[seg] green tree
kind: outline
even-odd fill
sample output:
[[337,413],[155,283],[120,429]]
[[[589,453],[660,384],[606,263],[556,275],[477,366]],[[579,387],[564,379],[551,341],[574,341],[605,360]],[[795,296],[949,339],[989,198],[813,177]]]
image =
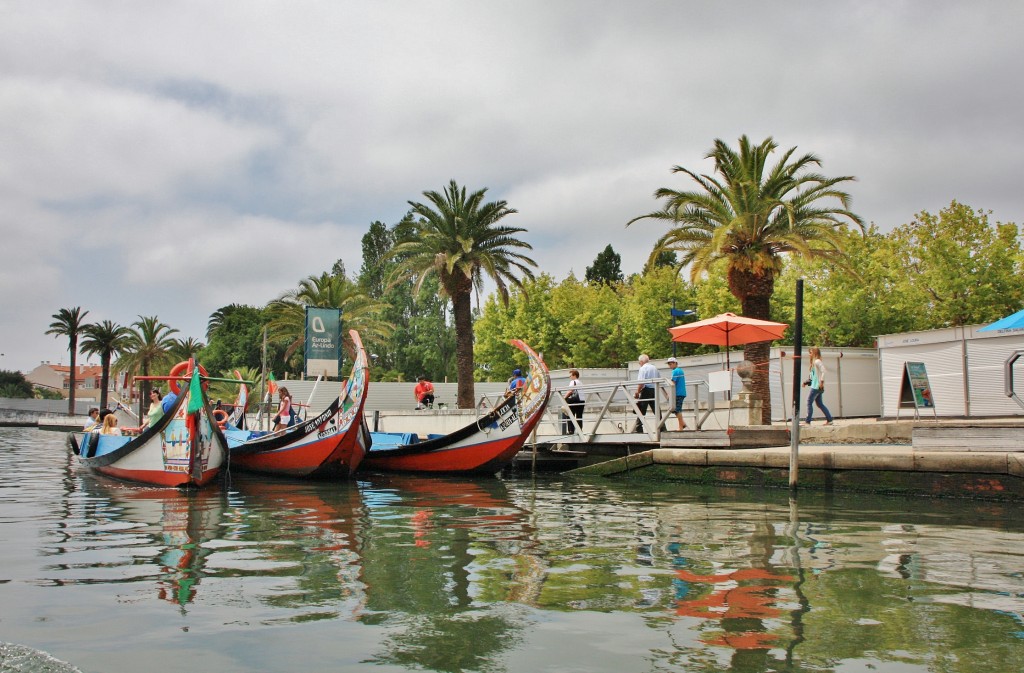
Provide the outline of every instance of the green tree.
[[[221,376],[230,377],[234,369],[243,368],[262,369],[263,355],[263,330],[268,320],[266,310],[248,305],[230,304],[219,309],[210,316],[206,333],[207,345],[202,352],[203,365],[211,372],[218,372]],[[283,362],[284,347],[268,343],[267,358],[272,370]]]
[[66,336],[69,342],[70,366],[68,409],[68,415],[73,417],[74,413],[77,380],[77,373],[76,369],[78,350],[78,340],[85,325],[84,320],[89,311],[82,311],[81,307],[75,307],[70,309],[64,308],[52,315],[53,320],[45,334],[51,334],[57,337]]
[[17,371],[0,370],[0,397],[6,398],[23,399],[29,399],[34,397],[33,387],[21,372]]
[[179,362],[186,361],[192,358],[196,358],[205,347],[203,343],[191,337],[183,339],[179,338],[173,339],[169,354],[171,358]]
[[423,373],[436,382],[455,375],[454,362],[455,341],[454,328],[449,319],[448,300],[440,294],[437,277],[432,276],[425,281],[420,292],[414,294],[414,281],[408,278],[392,283],[386,282],[398,266],[398,261],[389,255],[397,242],[410,239],[414,232],[411,212],[390,229],[380,222],[374,222],[362,239],[363,264],[357,282],[370,296],[385,304],[380,318],[395,328],[389,338],[366,344],[377,356],[374,380],[413,380]]
[[396,271],[400,276],[416,278],[415,290],[418,294],[429,276],[436,275],[443,293],[452,300],[456,339],[456,364],[458,383],[458,408],[475,407],[472,296],[473,290],[482,288],[485,275],[496,284],[499,297],[507,303],[510,287],[522,287],[517,271],[528,279],[533,277],[531,268],[537,263],[517,250],[533,248],[515,236],[525,229],[499,224],[502,219],[517,212],[502,201],[483,203],[487,188],[469,194],[452,179],[442,194],[435,191],[423,192],[429,203],[409,202],[415,218],[415,235],[397,244],[391,254],[399,263]]
[[[149,376],[151,372],[162,367],[169,369],[173,362],[169,354],[174,345],[173,335],[179,331],[163,323],[155,316],[140,316],[138,320],[133,322],[124,347],[115,367],[119,371],[125,371],[134,376]],[[147,380],[143,380],[140,392],[138,411],[138,418],[143,417],[143,402],[148,399],[148,394],[152,384]]]
[[922,306],[926,311],[933,328],[990,322],[1019,310],[1024,297],[1024,287],[1021,283],[1021,241],[1016,224],[989,224],[989,212],[973,209],[954,200],[936,216],[922,210],[913,222],[896,228],[892,233],[896,261],[908,284],[923,301]]
[[[740,138],[738,152],[718,138],[707,157],[714,160],[716,177],[676,166],[671,170],[682,173],[697,183],[699,189],[688,191],[660,188],[654,197],[664,200],[664,209],[634,218],[627,225],[646,218],[670,223],[670,230],[656,242],[652,258],[667,250],[681,253],[680,268],[689,265],[692,281],[707,273],[718,260],[725,260],[729,289],[742,305],[742,315],[769,320],[772,294],[786,254],[841,260],[841,232],[849,222],[863,228],[862,220],[849,209],[850,195],[838,186],[855,178],[849,176],[830,178],[812,171],[821,164],[813,153],[794,157],[795,147],[785,152],[771,168],[767,164],[778,145],[770,137],[755,147],[745,135]],[[771,412],[767,367],[757,366],[751,388],[763,399],[762,421],[770,424]],[[756,364],[768,362],[770,342],[745,345],[744,357]]]
[[587,267],[585,273],[585,280],[589,283],[602,283],[609,284],[622,282],[624,278],[621,269],[621,256],[608,244],[604,250],[597,255],[592,266]]
[[[680,282],[674,267],[655,267],[646,274],[634,276],[623,290],[623,306],[621,318],[625,331],[635,337],[633,358],[642,353],[647,353],[656,359],[673,354],[671,336],[668,330],[672,325],[671,309],[674,301],[677,309],[692,308],[695,304],[695,293],[691,284]],[[695,352],[691,344],[678,344],[676,352],[682,354]]]
[[81,350],[83,354],[99,355],[101,364],[101,383],[100,408],[107,408],[109,385],[109,375],[113,356],[119,354],[127,345],[130,332],[128,328],[117,324],[109,320],[105,320],[101,322],[87,325],[83,329],[83,338],[81,344]]

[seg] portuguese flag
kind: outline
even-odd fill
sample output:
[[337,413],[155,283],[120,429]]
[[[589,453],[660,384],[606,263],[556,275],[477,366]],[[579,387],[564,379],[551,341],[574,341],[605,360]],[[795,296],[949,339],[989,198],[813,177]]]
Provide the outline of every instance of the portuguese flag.
[[267,391],[271,396],[275,394],[278,388],[274,374],[270,371],[267,378]]

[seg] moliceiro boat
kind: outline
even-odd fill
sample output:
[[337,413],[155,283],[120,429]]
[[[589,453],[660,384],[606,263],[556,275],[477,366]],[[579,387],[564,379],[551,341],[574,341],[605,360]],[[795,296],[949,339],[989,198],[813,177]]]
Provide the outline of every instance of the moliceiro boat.
[[[369,370],[367,356],[358,332],[353,330],[349,333],[356,353],[351,374],[342,387],[340,395],[324,410],[313,417],[277,432],[250,431],[231,423],[231,416],[224,422],[224,432],[228,442],[231,467],[245,471],[284,476],[326,478],[348,477],[360,464],[370,443],[370,434],[364,418],[364,408],[369,382]],[[245,386],[241,384],[238,408],[247,398]]]
[[171,388],[178,396],[169,410],[157,421],[137,436],[112,435],[95,432],[71,432],[68,437],[69,446],[83,466],[98,473],[129,481],[164,487],[196,487],[205,485],[214,479],[225,462],[227,451],[226,440],[212,417],[209,401],[205,391],[208,384],[202,380],[201,369],[193,360],[189,360],[183,369],[180,364],[171,371],[184,370],[189,382],[183,389],[177,377],[153,377],[168,379]]
[[508,465],[520,450],[545,411],[551,392],[550,378],[548,368],[538,354],[522,341],[512,339],[510,343],[528,355],[530,365],[526,385],[516,394],[505,397],[490,411],[465,427],[446,435],[428,435],[424,437],[410,433],[371,433],[373,443],[362,463],[365,470],[397,472],[425,472],[459,474],[494,474]]

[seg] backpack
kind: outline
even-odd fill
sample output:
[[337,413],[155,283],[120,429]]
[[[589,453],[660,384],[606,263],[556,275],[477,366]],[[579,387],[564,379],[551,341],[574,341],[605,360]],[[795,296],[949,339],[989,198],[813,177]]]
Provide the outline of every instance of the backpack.
[[290,414],[289,427],[294,425],[300,422],[299,412],[295,405],[291,405],[289,412]]

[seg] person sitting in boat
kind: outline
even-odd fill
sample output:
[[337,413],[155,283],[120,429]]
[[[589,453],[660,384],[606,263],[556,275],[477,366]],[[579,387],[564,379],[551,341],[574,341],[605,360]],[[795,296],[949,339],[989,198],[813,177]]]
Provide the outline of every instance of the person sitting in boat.
[[84,432],[90,432],[99,428],[99,408],[93,407],[88,411],[89,420],[84,424],[83,429]]
[[414,396],[417,401],[417,409],[432,408],[435,400],[434,387],[425,375],[421,375],[418,379],[418,383],[414,389]]
[[145,418],[140,428],[140,432],[154,425],[164,414],[162,406],[162,401],[160,392],[158,388],[154,388],[150,392],[149,396],[150,400],[150,406]]
[[505,394],[507,397],[515,394],[519,394],[526,384],[526,380],[523,376],[521,370],[517,368],[513,370],[512,375],[508,382],[508,388]]
[[115,435],[119,436],[122,435],[122,431],[117,425],[117,417],[112,411],[105,416],[100,434],[105,435]]
[[291,410],[292,398],[287,388],[283,386],[278,388],[279,400],[279,409],[277,414],[273,420],[275,424],[274,432],[287,428],[291,422]]

